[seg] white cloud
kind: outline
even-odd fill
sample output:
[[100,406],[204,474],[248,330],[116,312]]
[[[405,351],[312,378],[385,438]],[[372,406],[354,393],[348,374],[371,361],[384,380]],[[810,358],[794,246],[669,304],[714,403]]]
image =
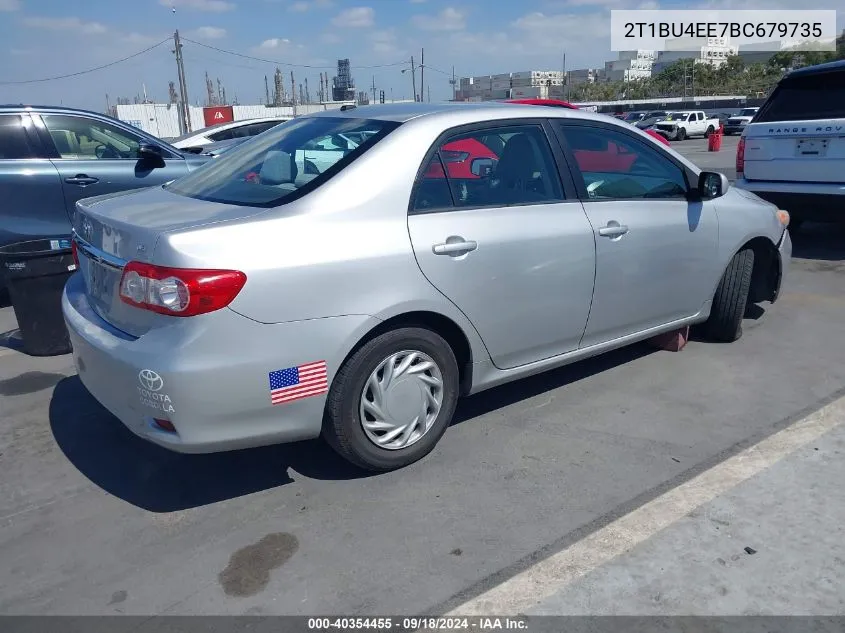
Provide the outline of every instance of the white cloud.
[[369,27],[374,24],[374,10],[370,7],[356,7],[345,10],[333,18],[332,24],[338,27],[344,28],[356,28]]
[[373,52],[382,55],[398,55],[401,49],[397,45],[398,38],[394,29],[375,31],[370,36]]
[[227,33],[226,29],[217,27],[207,26],[203,26],[194,30],[191,34],[195,37],[203,39],[220,39],[225,37]]
[[224,0],[159,0],[159,5],[170,7],[191,9],[199,11],[219,13],[229,11],[235,8],[235,4]]
[[422,30],[435,31],[453,31],[464,30],[466,23],[465,14],[452,7],[447,7],[436,15],[417,15],[412,18],[413,24]]
[[264,41],[256,48],[263,51],[276,50],[288,47],[291,43],[289,39],[285,38],[271,38]]
[[299,1],[301,2],[296,2],[289,6],[289,10],[292,12],[300,13],[308,11],[310,7],[309,3],[304,1]]
[[27,26],[46,30],[72,32],[79,34],[93,35],[106,33],[108,31],[107,27],[100,23],[96,22],[84,22],[76,17],[57,18],[41,17],[36,16],[24,18],[23,23]]
[[342,38],[334,32],[326,32],[320,35],[320,39],[321,43],[328,44],[336,44],[341,42]]
[[312,9],[324,9],[334,5],[334,0],[300,0],[295,2],[289,6],[289,11],[297,13],[302,13],[310,11]]
[[0,12],[11,12],[19,10],[21,6],[20,0],[0,0]]

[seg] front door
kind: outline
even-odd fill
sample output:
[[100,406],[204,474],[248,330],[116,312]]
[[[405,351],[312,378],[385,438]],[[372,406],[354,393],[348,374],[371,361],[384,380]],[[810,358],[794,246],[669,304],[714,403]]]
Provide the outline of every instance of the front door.
[[685,170],[666,153],[646,140],[608,126],[574,121],[558,125],[569,148],[576,186],[580,190],[584,208],[594,231],[596,243],[596,280],[590,317],[581,346],[588,347],[698,314],[712,294],[712,280],[719,277],[715,269],[718,241],[718,220],[712,202],[691,202],[688,198],[689,185]]
[[68,212],[73,214],[76,200],[120,191],[162,184],[187,174],[187,167],[184,159],[162,147],[164,165],[139,156],[139,145],[146,140],[129,130],[95,118],[82,115],[54,114],[40,114],[47,133],[42,135],[46,142],[52,141],[56,151],[53,162],[61,177],[65,201]]
[[496,366],[503,369],[515,367],[577,349],[587,321],[593,289],[595,247],[591,227],[577,198],[565,195],[557,165],[543,123],[521,122],[501,122],[494,128],[458,130],[436,145],[415,187],[408,222],[413,247],[420,268],[429,281],[467,316],[482,338]]

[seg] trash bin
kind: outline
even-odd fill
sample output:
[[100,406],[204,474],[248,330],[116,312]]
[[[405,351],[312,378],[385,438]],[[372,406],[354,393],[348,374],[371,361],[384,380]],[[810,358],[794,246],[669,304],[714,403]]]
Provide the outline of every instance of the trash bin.
[[715,131],[708,136],[708,151],[712,152],[716,152],[720,151],[722,143],[722,135],[721,130]]
[[70,237],[58,237],[20,242],[0,248],[0,267],[17,320],[24,353],[36,356],[48,356],[70,353],[71,346],[61,309],[61,297],[66,282],[76,269],[72,253]]

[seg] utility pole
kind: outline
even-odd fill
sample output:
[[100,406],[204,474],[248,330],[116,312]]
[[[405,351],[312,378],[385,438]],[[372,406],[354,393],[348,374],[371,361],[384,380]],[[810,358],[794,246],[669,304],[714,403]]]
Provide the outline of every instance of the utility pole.
[[291,98],[293,109],[293,116],[296,117],[296,104],[295,83],[294,74],[291,70]]
[[415,72],[416,69],[413,55],[411,57],[411,73],[412,79],[413,99],[415,102],[418,101],[416,89]]
[[427,100],[429,104],[431,102],[430,89],[430,84],[427,89]]
[[311,104],[311,99],[309,90],[308,85],[308,80],[306,76],[305,81],[305,96],[306,102],[307,104]]
[[179,113],[180,129],[180,133],[184,134],[191,131],[190,112],[190,108],[187,90],[182,53],[182,48],[178,28],[174,33],[174,47],[173,52],[175,53],[177,66],[177,73],[180,95]]
[[376,101],[376,91],[375,78],[373,75],[372,80],[372,85],[373,103],[377,102]]
[[450,81],[451,87],[452,85],[453,94],[452,101],[456,100],[456,85],[455,70],[453,65],[452,68],[452,76]]
[[264,78],[265,80],[265,104],[269,106],[270,104],[270,97],[268,79],[268,78],[266,74]]
[[421,49],[421,55],[420,68],[421,72],[420,91],[420,101],[422,102],[424,99],[425,90],[424,92],[424,66],[425,68],[424,59],[424,49]]
[[301,82],[299,85],[299,101],[301,104],[304,103],[304,94],[303,85]]

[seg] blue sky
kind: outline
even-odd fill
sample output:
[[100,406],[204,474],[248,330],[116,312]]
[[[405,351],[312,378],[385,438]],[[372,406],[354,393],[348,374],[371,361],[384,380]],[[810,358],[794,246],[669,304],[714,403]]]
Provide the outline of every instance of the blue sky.
[[[73,78],[17,85],[2,82],[33,80],[80,71],[120,59],[164,40],[178,27],[183,37],[189,96],[193,103],[205,101],[204,72],[222,81],[230,100],[236,94],[240,103],[258,103],[264,95],[264,74],[271,78],[276,64],[232,56],[196,43],[278,62],[289,84],[292,69],[298,85],[307,77],[312,95],[317,92],[321,70],[334,76],[336,59],[349,57],[358,89],[376,88],[395,98],[411,98],[410,73],[402,73],[412,54],[417,61],[423,47],[428,68],[424,77],[433,101],[449,97],[448,75],[454,65],[457,75],[497,73],[533,69],[560,69],[565,51],[569,68],[599,66],[616,55],[610,52],[609,29],[611,8],[676,8],[729,7],[734,0],[708,0],[699,2],[640,0],[91,0],[72,4],[64,0],[0,0],[0,53],[7,62],[0,70],[0,102],[56,103],[102,110],[108,94],[113,104],[118,96],[132,97],[146,89],[149,97],[166,101],[168,82],[176,79],[175,60],[167,43],[121,64]],[[792,0],[745,0],[741,8],[791,8]],[[812,8],[835,8],[837,0],[817,0]]]

